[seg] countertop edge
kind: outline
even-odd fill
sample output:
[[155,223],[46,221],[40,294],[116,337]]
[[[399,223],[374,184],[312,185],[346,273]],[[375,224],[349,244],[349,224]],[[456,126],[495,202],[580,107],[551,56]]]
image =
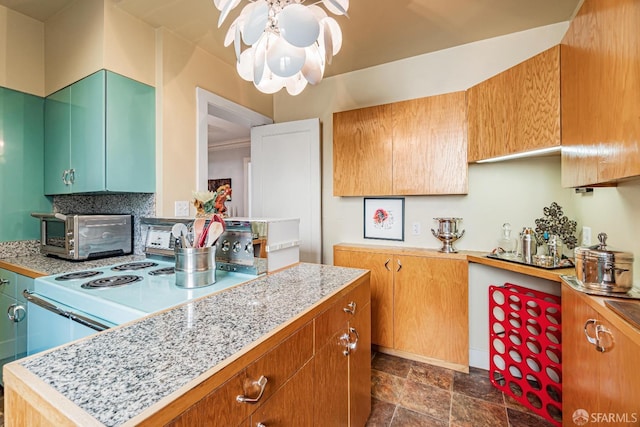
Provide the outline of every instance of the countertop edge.
[[19,264],[9,263],[10,258],[6,258],[4,259],[0,259],[0,268],[2,268],[21,275],[31,278],[35,279],[39,277],[46,276],[47,274],[42,272],[30,269],[26,267],[20,266]]
[[490,258],[483,256],[469,254],[467,258],[469,262],[485,265],[530,276],[553,281],[559,283],[562,281],[559,275],[575,275],[575,268],[569,268],[549,270],[541,268],[519,264],[507,261],[503,261]]

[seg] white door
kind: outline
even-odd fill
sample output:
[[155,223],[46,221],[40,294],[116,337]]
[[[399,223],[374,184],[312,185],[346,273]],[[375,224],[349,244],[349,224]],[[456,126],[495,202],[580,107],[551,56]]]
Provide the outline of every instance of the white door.
[[251,216],[259,218],[300,218],[300,260],[305,262],[320,263],[322,254],[321,241],[321,201],[320,130],[319,119],[312,119],[253,127],[251,131]]

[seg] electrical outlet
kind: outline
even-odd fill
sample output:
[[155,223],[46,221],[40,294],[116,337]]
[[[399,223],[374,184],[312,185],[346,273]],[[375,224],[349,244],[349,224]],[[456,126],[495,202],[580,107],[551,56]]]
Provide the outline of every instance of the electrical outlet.
[[176,217],[188,217],[189,215],[189,202],[187,201],[175,201],[175,212],[174,212]]
[[412,234],[416,236],[420,235],[421,233],[421,224],[418,222],[414,222],[412,225]]
[[591,241],[591,228],[586,226],[582,226],[582,241],[581,245],[584,246],[589,246],[592,244]]

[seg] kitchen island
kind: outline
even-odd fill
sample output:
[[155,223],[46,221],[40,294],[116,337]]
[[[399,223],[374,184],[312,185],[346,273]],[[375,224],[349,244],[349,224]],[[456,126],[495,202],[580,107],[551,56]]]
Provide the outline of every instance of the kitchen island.
[[[269,425],[280,422],[304,422],[313,419],[324,425],[362,425],[370,412],[370,304],[369,273],[364,270],[301,263],[226,290],[106,331],[61,347],[5,365],[5,417],[7,426],[48,425],[187,425],[193,422],[209,425],[242,425],[270,420]],[[259,400],[256,404],[237,402],[238,395]],[[281,413],[283,399],[298,410]]]

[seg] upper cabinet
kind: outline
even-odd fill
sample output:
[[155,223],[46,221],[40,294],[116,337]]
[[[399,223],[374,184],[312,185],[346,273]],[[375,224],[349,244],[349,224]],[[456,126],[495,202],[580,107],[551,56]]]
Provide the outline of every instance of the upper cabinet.
[[640,2],[633,0],[612,0],[604,2],[585,0],[577,15],[573,20],[562,43],[562,63],[561,67],[562,97],[562,186],[569,187],[600,184],[640,175],[640,72]]
[[469,147],[468,161],[470,162],[561,145],[560,128],[560,46],[555,46],[467,90]]
[[335,196],[360,196],[466,194],[468,177],[467,163],[466,104],[464,91],[336,113],[333,116],[333,175]]
[[127,192],[150,193],[155,192],[155,93],[154,88],[103,69],[47,97],[45,101],[45,195],[98,192]]

